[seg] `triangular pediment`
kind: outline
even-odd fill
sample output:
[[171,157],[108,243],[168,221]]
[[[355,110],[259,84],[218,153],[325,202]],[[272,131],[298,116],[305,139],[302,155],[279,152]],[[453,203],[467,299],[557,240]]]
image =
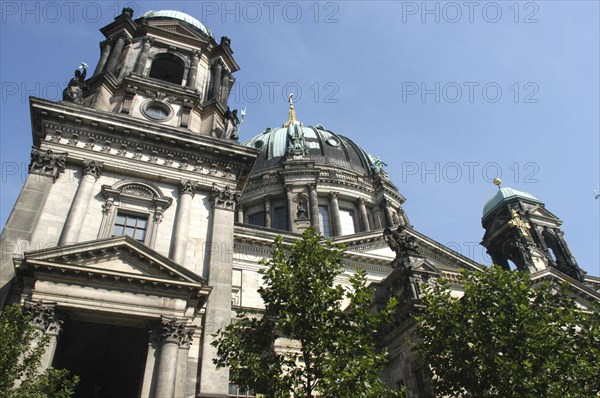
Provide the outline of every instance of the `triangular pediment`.
[[119,280],[123,279],[127,280],[146,281],[156,284],[170,284],[200,287],[205,285],[203,278],[135,240],[127,236],[117,237],[40,250],[25,253],[24,262],[36,268],[42,267],[47,270],[58,270],[62,273],[66,272]]
[[583,309],[591,309],[591,305],[600,301],[600,293],[584,283],[580,282],[557,270],[552,268],[549,268],[544,270],[531,274],[531,278],[535,283],[550,282],[559,286],[566,283],[569,287],[569,292],[579,307]]
[[185,27],[185,23],[175,20],[166,20],[162,21],[153,21],[148,25],[157,31],[165,32],[165,36],[175,35],[187,38],[193,38],[201,42],[206,43],[208,42],[206,35],[186,26]]
[[432,261],[428,259],[423,259],[425,260],[421,262],[412,267],[414,271],[429,273],[437,274],[441,274],[441,271],[436,267]]

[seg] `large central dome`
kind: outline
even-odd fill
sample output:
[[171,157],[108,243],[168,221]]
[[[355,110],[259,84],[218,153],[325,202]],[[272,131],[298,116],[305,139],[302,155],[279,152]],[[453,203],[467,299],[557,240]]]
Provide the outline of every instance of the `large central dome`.
[[353,141],[341,135],[326,129],[322,125],[306,126],[296,124],[288,127],[268,128],[262,133],[244,142],[243,145],[261,150],[262,153],[255,166],[255,170],[264,169],[280,165],[288,153],[290,146],[290,140],[294,133],[303,138],[304,144],[308,150],[307,157],[319,164],[329,165],[353,171],[362,174],[371,174],[374,169],[373,161],[369,155]]
[[283,230],[299,233],[311,225],[326,237],[349,235],[400,225],[410,225],[401,205],[405,200],[383,170],[384,163],[366,153],[362,148],[346,137],[327,129],[321,125],[305,126],[295,118],[295,112],[290,95],[289,120],[280,128],[269,128],[242,144],[261,151],[240,199],[239,222],[258,226]]

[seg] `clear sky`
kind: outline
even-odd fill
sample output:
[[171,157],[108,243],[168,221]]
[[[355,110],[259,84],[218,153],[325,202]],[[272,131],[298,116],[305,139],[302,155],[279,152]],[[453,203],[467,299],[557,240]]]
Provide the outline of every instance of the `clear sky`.
[[204,22],[218,38],[228,35],[240,70],[230,101],[231,108],[247,108],[247,116],[239,134],[241,141],[287,120],[286,93],[295,92],[297,118],[307,125],[319,124],[350,138],[386,163],[390,177],[407,199],[404,207],[415,229],[477,261],[489,264],[489,259],[479,244],[484,232],[480,221],[483,204],[497,190],[490,182],[498,174],[507,186],[529,192],[546,203],[546,207],[563,220],[564,235],[581,267],[592,275],[600,276],[600,199],[594,199],[593,190],[600,190],[599,95],[599,1],[460,1],[456,2],[370,1],[255,1],[154,2],[2,1],[0,5],[1,117],[1,194],[0,226],[4,224],[26,177],[31,141],[28,95],[58,100],[74,69],[84,60],[93,69],[99,57],[99,43],[103,38],[98,29],[112,21],[125,5],[134,8],[136,18],[148,10],[173,9],[185,12]]

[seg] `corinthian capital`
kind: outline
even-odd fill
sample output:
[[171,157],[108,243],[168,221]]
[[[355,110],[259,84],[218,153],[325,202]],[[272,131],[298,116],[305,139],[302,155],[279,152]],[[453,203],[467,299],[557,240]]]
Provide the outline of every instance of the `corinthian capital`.
[[35,328],[44,333],[49,332],[58,332],[60,328],[60,321],[56,318],[55,313],[54,306],[52,305],[45,304],[41,301],[33,302],[29,301],[24,304],[24,311],[31,319],[31,321]]
[[96,161],[92,160],[88,160],[84,159],[83,162],[83,170],[84,176],[90,175],[92,176],[97,180],[101,175],[103,166],[103,162]]
[[186,194],[190,195],[194,198],[196,187],[197,187],[196,183],[190,180],[181,180],[180,182],[179,189],[180,195]]
[[161,342],[174,342],[179,345],[189,345],[190,343],[193,332],[187,325],[187,322],[184,320],[178,320],[175,318],[162,317],[160,327],[160,338]]

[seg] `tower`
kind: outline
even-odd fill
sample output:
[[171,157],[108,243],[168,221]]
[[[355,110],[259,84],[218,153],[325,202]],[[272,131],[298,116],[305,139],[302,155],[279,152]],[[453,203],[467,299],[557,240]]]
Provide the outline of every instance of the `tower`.
[[584,273],[579,267],[565,240],[560,226],[562,222],[558,217],[546,209],[544,203],[531,194],[507,187],[499,187],[498,191],[486,202],[483,212],[482,223],[485,233],[481,244],[485,246],[492,259],[493,263],[509,269],[509,260],[521,271],[533,273],[548,268],[554,268],[583,283]]
[[63,92],[63,100],[57,102],[36,98],[30,100],[33,144],[29,174],[0,239],[2,250],[0,304],[18,302],[31,308],[34,318],[42,317],[52,340],[43,365],[76,369],[81,378],[77,396],[214,396],[228,393],[228,371],[214,369],[210,332],[230,321],[234,215],[240,194],[259,151],[237,144],[238,116],[226,106],[234,74],[239,68],[233,58],[229,38],[223,37],[218,43],[208,28],[190,15],[174,11],[151,11],[134,20],[132,9],[126,9],[101,31],[106,38],[101,44],[99,61],[91,77],[83,63]]

